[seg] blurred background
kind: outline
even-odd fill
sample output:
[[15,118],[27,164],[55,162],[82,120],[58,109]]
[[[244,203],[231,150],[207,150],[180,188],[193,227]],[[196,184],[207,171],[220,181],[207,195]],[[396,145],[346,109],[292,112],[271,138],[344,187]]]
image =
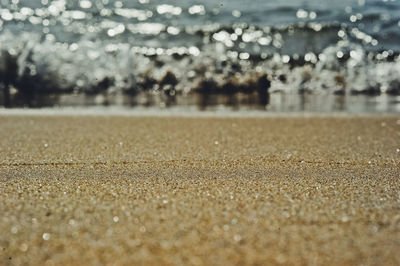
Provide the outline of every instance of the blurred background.
[[105,0],[0,0],[0,104],[1,108],[24,107],[67,107],[110,106],[127,108],[186,109],[214,110],[218,109],[275,111],[280,112],[300,111],[321,112],[400,112],[400,0],[248,0],[207,0],[199,1],[177,0],[137,0],[127,1]]

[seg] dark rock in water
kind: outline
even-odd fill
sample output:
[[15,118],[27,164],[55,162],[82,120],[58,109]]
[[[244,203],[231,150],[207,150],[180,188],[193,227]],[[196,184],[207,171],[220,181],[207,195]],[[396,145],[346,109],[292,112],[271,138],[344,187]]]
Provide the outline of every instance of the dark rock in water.
[[387,91],[388,94],[391,95],[400,95],[400,81],[392,81],[389,85],[389,89]]
[[5,107],[9,107],[11,103],[10,100],[10,88],[7,86],[3,86],[2,91],[3,89],[3,104]]
[[154,62],[155,66],[159,68],[162,68],[160,67],[164,66],[165,62],[161,60],[159,60],[156,58],[155,57]]
[[6,86],[8,86],[11,84],[15,83],[16,80],[18,75],[17,73],[18,71],[18,65],[17,61],[18,57],[10,54],[9,51],[6,51],[2,50],[0,56],[1,60],[0,61],[0,83],[2,83]]
[[268,92],[271,85],[271,83],[266,73],[265,75],[260,76],[257,81],[257,88],[259,103],[262,106],[267,106],[269,103],[269,97],[270,97]]
[[286,75],[282,74],[280,75],[279,75],[278,79],[279,77],[279,79],[282,83],[286,83],[287,79]]
[[207,93],[232,95],[238,93],[252,94],[252,93],[256,92],[260,95],[264,95],[268,93],[271,83],[266,74],[260,76],[256,75],[256,77],[252,76],[248,77],[234,77],[230,78],[225,82],[219,84],[213,80],[204,80],[199,83],[194,89],[194,91],[204,94]]
[[3,83],[5,87],[12,86],[17,89],[18,93],[25,95],[28,99],[37,92],[42,93],[67,92],[72,92],[73,90],[74,84],[65,82],[58,72],[58,69],[50,69],[49,65],[43,64],[38,66],[34,58],[34,53],[32,49],[26,47],[26,50],[17,52],[13,56],[7,51],[2,51],[0,58],[0,83]]
[[336,95],[345,95],[345,93],[346,93],[344,89],[340,89],[338,90],[337,90],[333,92],[335,96]]
[[257,83],[257,91],[260,92],[264,92],[268,93],[268,91],[271,85],[271,83],[269,79],[267,74],[264,74],[258,78]]
[[17,57],[12,55],[7,51],[2,50],[1,52],[0,59],[0,84],[3,90],[4,106],[9,108],[10,104],[10,85],[15,83],[17,76],[18,66],[17,61]]
[[159,81],[160,86],[169,85],[175,86],[178,82],[178,81],[175,75],[171,71],[167,71],[160,81],[160,83]]
[[218,84],[213,80],[202,80],[194,89],[194,91],[204,94],[218,93],[217,88],[218,88]]
[[234,94],[234,93],[238,92],[238,85],[234,79],[229,79],[222,87],[221,89],[223,93],[228,94]]
[[172,56],[175,60],[181,60],[187,56],[188,55],[183,54],[173,53]]
[[352,89],[351,94],[356,95],[363,95],[376,96],[381,94],[381,91],[379,87],[377,86],[371,86],[361,91],[353,90]]
[[157,82],[153,77],[151,77],[150,73],[145,73],[139,76],[138,85],[139,89],[144,90],[142,91],[147,91],[153,89]]
[[105,91],[109,88],[111,87],[114,82],[114,80],[112,78],[106,77],[99,81],[96,86],[94,86],[91,92],[96,93],[104,92]]

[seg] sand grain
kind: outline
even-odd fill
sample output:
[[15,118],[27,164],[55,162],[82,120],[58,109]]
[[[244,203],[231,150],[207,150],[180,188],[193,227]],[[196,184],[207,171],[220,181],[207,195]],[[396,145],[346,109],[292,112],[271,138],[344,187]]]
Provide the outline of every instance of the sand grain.
[[400,214],[399,139],[400,125],[395,117],[289,118],[159,118],[143,117],[1,116],[0,124],[0,265],[86,264],[147,265],[272,265],[277,264],[294,265],[312,264],[329,265],[400,265]]

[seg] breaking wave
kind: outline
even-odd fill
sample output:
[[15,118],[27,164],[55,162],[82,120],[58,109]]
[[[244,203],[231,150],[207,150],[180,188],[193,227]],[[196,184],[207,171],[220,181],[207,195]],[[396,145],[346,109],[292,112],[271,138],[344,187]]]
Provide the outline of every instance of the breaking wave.
[[234,0],[227,9],[206,0],[205,5],[189,5],[185,2],[175,1],[175,5],[155,3],[143,0],[125,5],[120,1],[81,1],[77,4],[61,1],[21,1],[17,4],[10,3],[7,7],[0,9],[0,87],[3,91],[3,103],[12,94],[30,95],[36,93],[114,94],[119,93],[133,95],[144,92],[156,92],[171,96],[194,93],[231,94],[237,93],[258,94],[263,97],[270,92],[301,93],[361,94],[374,95],[381,94],[396,95],[400,94],[399,24],[395,9],[397,4],[372,2],[368,5],[358,0],[358,6],[345,6],[345,12],[340,11],[341,6],[323,9],[319,4],[303,9],[285,2],[274,4],[261,3],[245,6]]

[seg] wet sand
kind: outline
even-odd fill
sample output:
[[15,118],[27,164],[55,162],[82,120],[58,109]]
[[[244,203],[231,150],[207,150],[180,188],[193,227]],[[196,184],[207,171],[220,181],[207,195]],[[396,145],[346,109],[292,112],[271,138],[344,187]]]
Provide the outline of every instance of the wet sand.
[[400,265],[400,117],[393,116],[331,117],[270,117],[262,118],[162,117],[1,115],[0,121],[0,265],[97,265],[101,264],[130,265]]

